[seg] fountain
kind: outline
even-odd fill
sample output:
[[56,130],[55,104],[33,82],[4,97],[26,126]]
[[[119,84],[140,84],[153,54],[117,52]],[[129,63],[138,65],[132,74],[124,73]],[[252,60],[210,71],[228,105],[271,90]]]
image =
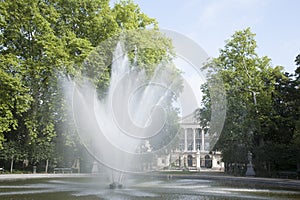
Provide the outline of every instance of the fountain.
[[72,105],[72,114],[80,139],[91,156],[98,162],[110,169],[112,174],[109,186],[112,189],[121,188],[124,173],[137,173],[151,170],[144,167],[152,161],[153,155],[157,154],[166,147],[165,143],[160,146],[156,145],[156,149],[152,151],[151,145],[149,141],[162,139],[163,131],[164,127],[167,122],[166,115],[164,110],[167,106],[173,104],[170,100],[174,93],[174,86],[179,80],[175,78],[171,80],[168,76],[171,70],[166,63],[156,66],[154,74],[150,77],[136,66],[130,64],[128,57],[123,50],[122,43],[119,41],[113,55],[113,60],[111,70],[110,84],[105,97],[100,99],[95,87],[86,79],[81,79],[79,82],[68,80],[65,88],[68,99],[71,99]]
[[[154,158],[161,154],[166,152],[168,148],[173,146],[176,141],[176,137],[180,130],[179,126],[174,126],[173,130],[169,132],[164,130],[173,125],[169,123],[168,117],[171,112],[175,112],[175,107],[181,109],[182,113],[191,108],[197,109],[197,101],[193,90],[190,85],[174,67],[173,63],[163,60],[155,66],[151,66],[153,73],[148,74],[137,66],[135,62],[130,62],[126,52],[137,52],[136,46],[130,49],[123,48],[122,38],[126,38],[121,34],[115,47],[111,64],[109,87],[101,99],[94,85],[87,78],[83,78],[78,81],[69,80],[65,85],[70,85],[65,88],[67,97],[72,103],[72,117],[81,140],[87,150],[97,162],[105,166],[110,170],[109,174],[114,174],[111,178],[111,188],[118,188],[120,178],[126,173],[142,173],[151,171],[152,162]],[[204,51],[185,37],[170,31],[165,32],[172,37],[175,46],[175,50],[179,56],[188,61],[194,75],[199,76],[198,66],[202,65],[206,57]],[[212,104],[211,141],[211,146],[214,146],[222,129],[225,117],[225,102],[223,93],[218,91],[212,91],[211,94],[214,98]],[[101,71],[101,66],[97,65],[103,61],[103,50],[107,48],[100,47],[90,54],[84,62],[84,68]],[[222,85],[219,81],[215,81],[215,84],[222,89]],[[140,48],[160,48],[147,45]],[[183,95],[177,96],[184,87]],[[177,118],[176,124],[180,119],[176,112]],[[138,34],[149,34],[146,32],[142,32]],[[193,51],[190,54],[186,49]],[[137,57],[132,60],[136,61]]]
[[109,188],[112,189],[121,189],[122,187],[122,186],[121,182],[113,182],[109,184]]
[[[124,176],[130,173],[139,173],[151,171],[151,168],[146,168],[147,161],[168,147],[165,143],[159,146],[151,141],[159,141],[163,139],[162,126],[167,123],[164,110],[166,104],[171,104],[166,97],[172,93],[172,86],[176,80],[167,80],[169,72],[166,66],[158,65],[152,77],[147,77],[145,72],[137,70],[129,64],[127,56],[122,47],[122,43],[119,43],[116,48],[112,65],[110,85],[105,98],[99,99],[96,90],[91,82],[86,79],[76,81],[68,80],[63,81],[67,102],[72,102],[71,116],[74,120],[81,141],[95,161],[93,165],[94,173],[98,172],[98,163],[104,165],[109,172],[109,177],[100,177],[104,180],[100,182],[98,177],[93,174],[86,176],[86,174],[54,174],[54,176],[48,174],[22,175],[10,176],[0,175],[0,200],[18,199],[22,200],[35,199],[51,200],[56,199],[90,199],[94,200],[105,199],[203,199],[213,200],[218,199],[224,200],[235,199],[300,199],[300,184],[298,180],[269,179],[246,177],[232,177],[219,175],[183,174],[169,176],[168,181],[165,174],[152,180],[148,177],[143,180],[131,179],[124,183]],[[200,66],[203,60],[198,59],[201,54],[201,50],[197,51],[197,45],[191,45],[187,39],[173,33],[178,37],[173,40],[175,47],[182,47],[175,51],[196,66]],[[223,125],[225,116],[224,109],[224,100],[221,92],[215,91],[212,106],[212,123],[210,128],[215,130],[215,141]],[[181,101],[191,103],[191,93],[187,93],[186,97],[188,101]],[[249,165],[252,159],[249,154]],[[94,55],[102,56],[96,52]],[[216,80],[216,86],[220,83]],[[130,185],[126,189],[124,185]]]

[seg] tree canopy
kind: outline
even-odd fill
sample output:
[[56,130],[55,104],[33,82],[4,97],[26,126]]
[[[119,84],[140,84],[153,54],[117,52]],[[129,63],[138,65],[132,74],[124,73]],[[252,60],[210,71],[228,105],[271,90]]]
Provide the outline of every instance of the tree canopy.
[[[247,151],[254,152],[254,162],[258,174],[266,174],[266,171],[277,170],[281,168],[292,168],[296,166],[295,146],[292,145],[295,141],[294,137],[297,135],[295,129],[297,120],[299,119],[299,111],[298,97],[295,96],[299,94],[299,82],[293,79],[292,76],[283,72],[283,67],[279,66],[272,67],[271,59],[265,56],[261,57],[255,52],[257,47],[254,35],[248,27],[247,29],[235,32],[233,36],[227,41],[224,48],[220,50],[220,55],[212,60],[204,66],[211,71],[206,84],[202,85],[202,91],[204,95],[202,106],[197,112],[199,118],[203,127],[209,125],[211,112],[211,100],[210,92],[215,86],[210,87],[215,77],[219,76],[223,80],[227,103],[227,107],[225,123],[218,142],[214,148],[222,151],[224,161],[227,165],[227,170],[233,170],[236,174],[238,169],[230,169],[229,165],[236,167],[240,165],[245,167],[247,163]],[[290,161],[285,159],[290,157]],[[297,56],[296,63],[299,61]]]
[[[65,146],[57,139],[65,140],[65,144],[76,145],[70,139],[67,133],[75,131],[64,126],[66,119],[66,104],[59,78],[63,76],[75,77],[83,75],[88,76],[102,93],[108,85],[110,76],[111,48],[103,50],[106,60],[97,60],[97,65],[83,65],[84,61],[102,42],[111,43],[110,47],[114,48],[113,38],[123,32],[136,29],[136,37],[130,37],[126,41],[139,49],[139,65],[150,73],[154,70],[150,65],[160,62],[162,58],[171,55],[172,47],[170,40],[164,36],[159,34],[156,20],[147,16],[133,1],[129,0],[120,1],[111,7],[108,0],[57,0],[53,1],[43,0],[18,0],[14,1],[4,0],[0,2],[0,142],[0,151],[4,152],[12,146],[23,147],[22,156],[11,156],[11,158],[27,160],[32,164],[51,159],[56,162],[60,159],[55,157],[55,151],[63,151],[59,145]],[[159,50],[142,48],[140,46],[146,40],[160,46]],[[148,36],[139,34],[138,30],[145,30],[149,30]],[[129,52],[132,62],[134,54]]]

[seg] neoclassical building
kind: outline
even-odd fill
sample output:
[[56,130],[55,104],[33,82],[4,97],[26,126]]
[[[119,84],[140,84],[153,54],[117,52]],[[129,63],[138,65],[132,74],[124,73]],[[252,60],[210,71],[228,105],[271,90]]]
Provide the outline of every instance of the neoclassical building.
[[200,171],[202,169],[224,170],[224,164],[221,160],[221,152],[217,151],[210,151],[210,137],[208,132],[201,129],[199,124],[194,117],[194,114],[191,114],[185,117],[180,120],[181,131],[179,137],[178,145],[173,148],[170,153],[158,157],[157,162],[157,169],[186,169],[194,171]]

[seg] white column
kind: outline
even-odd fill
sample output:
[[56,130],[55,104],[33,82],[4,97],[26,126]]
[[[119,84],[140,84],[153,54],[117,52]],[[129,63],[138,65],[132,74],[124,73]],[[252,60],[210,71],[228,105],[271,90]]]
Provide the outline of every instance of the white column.
[[201,130],[201,135],[202,139],[201,140],[202,142],[201,147],[201,151],[204,151],[204,147],[205,143],[204,138],[204,130]]
[[200,158],[200,153],[201,152],[197,151],[196,156],[196,165],[197,171],[200,171],[201,167]]
[[184,136],[184,140],[185,144],[184,142],[185,147],[184,145],[184,150],[186,153],[188,148],[187,147],[187,130],[185,127],[184,131],[185,135]]
[[183,167],[183,160],[181,155],[179,155],[179,166],[180,168]]
[[193,128],[193,151],[196,151],[196,130],[197,129]]

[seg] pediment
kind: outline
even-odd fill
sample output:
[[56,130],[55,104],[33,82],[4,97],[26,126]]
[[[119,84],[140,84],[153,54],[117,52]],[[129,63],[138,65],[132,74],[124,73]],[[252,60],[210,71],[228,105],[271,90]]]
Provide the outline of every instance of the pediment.
[[192,113],[186,116],[181,118],[182,119],[178,122],[181,124],[196,124],[194,125],[198,124],[197,119],[196,121],[195,115],[196,114]]

